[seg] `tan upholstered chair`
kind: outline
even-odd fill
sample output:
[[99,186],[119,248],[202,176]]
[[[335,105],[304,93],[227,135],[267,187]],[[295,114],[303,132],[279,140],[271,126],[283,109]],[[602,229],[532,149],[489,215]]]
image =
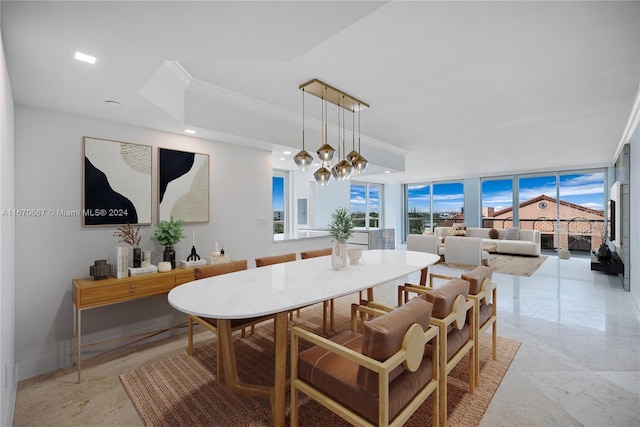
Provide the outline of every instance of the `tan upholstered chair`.
[[[293,253],[271,256],[257,258],[255,259],[256,267],[260,268],[265,266],[294,261],[296,260],[296,255],[297,254]],[[290,319],[293,319],[293,311],[290,311],[289,314]],[[300,317],[300,309],[297,309],[297,316]]]
[[[473,301],[475,305],[474,309],[476,316],[476,323],[477,327],[475,332],[476,342],[479,342],[480,338],[491,326],[492,330],[492,359],[497,360],[497,285],[492,282],[492,278],[493,268],[485,266],[480,266],[469,272],[462,274],[460,278],[470,283],[469,294],[469,299]],[[476,357],[475,384],[479,387],[479,345],[474,346]],[[433,286],[434,279],[450,280],[455,277],[445,275],[433,274],[430,278],[430,286]]]
[[[193,356],[193,330],[194,322],[198,323],[209,330],[216,335],[216,380],[221,383],[222,373],[222,363],[221,340],[218,331],[218,320],[214,318],[206,318],[193,315],[188,315],[188,352],[189,356]],[[247,269],[247,260],[242,260],[221,264],[211,265],[196,267],[194,270],[194,276],[196,280],[219,275],[226,274]],[[231,320],[231,325],[232,331],[242,330],[242,334],[244,337],[244,329],[250,325],[253,331],[254,325],[258,323],[273,317],[273,316],[260,317],[245,319],[235,319]]]
[[326,248],[324,249],[313,250],[305,251],[301,251],[300,253],[301,259],[314,258],[314,257],[327,256],[332,254],[332,248]]
[[[323,334],[327,335],[327,310],[329,310],[329,330],[333,330],[334,326],[334,299],[323,302]],[[311,258],[332,255],[332,248],[326,248],[322,249],[305,251],[300,252],[301,259],[306,259]]]
[[[399,298],[398,304],[400,305],[407,300],[408,293],[417,293],[433,304],[433,309],[430,323],[439,327],[440,339],[439,355],[440,377],[440,398],[441,412],[446,414],[447,402],[447,376],[467,353],[469,357],[469,392],[473,394],[475,383],[475,370],[476,366],[474,346],[475,334],[475,318],[474,302],[468,299],[469,287],[469,282],[455,277],[439,288],[428,288],[420,286],[410,285],[401,286],[405,298]],[[471,324],[467,323],[467,318],[471,319]]]
[[[425,356],[425,344],[431,341],[437,355],[438,341],[438,328],[428,325],[433,305],[420,298],[415,298],[403,306],[365,322],[363,333],[348,331],[334,337],[330,340],[297,327],[292,327],[291,408],[291,426],[298,426],[298,392],[304,393],[353,425],[364,426],[402,426],[429,396],[433,394],[432,425],[439,425],[438,377],[437,357]],[[299,340],[308,341],[316,345],[299,353]]]
[[296,253],[289,253],[287,254],[279,255],[263,257],[257,258],[255,259],[256,267],[261,267],[276,264],[293,261],[297,260],[296,259]]

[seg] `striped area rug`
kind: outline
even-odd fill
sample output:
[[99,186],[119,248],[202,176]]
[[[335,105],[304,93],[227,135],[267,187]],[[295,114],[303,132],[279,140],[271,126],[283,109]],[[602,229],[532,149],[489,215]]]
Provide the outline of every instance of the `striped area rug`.
[[[143,422],[147,426],[272,426],[269,401],[226,392],[222,384],[215,382],[215,345],[211,341],[195,349],[194,356],[190,357],[185,353],[156,362],[122,375],[121,381]],[[472,394],[468,394],[468,360],[464,359],[449,376],[448,397],[448,421],[451,426],[473,426],[478,424],[516,353],[520,342],[498,336],[498,361],[491,360],[490,354],[491,340],[489,334],[480,339],[480,387]],[[274,373],[273,334],[273,323],[269,322],[258,327],[254,335],[235,339],[235,349],[238,356],[238,370],[242,381],[271,386]],[[300,393],[300,426],[346,426],[350,425],[315,402]],[[302,317],[296,319],[294,323],[313,330],[321,330],[321,311],[319,305],[302,310]],[[410,426],[431,425],[431,398],[414,415],[406,425]],[[348,328],[347,305],[343,302],[337,304],[336,323],[338,331]]]

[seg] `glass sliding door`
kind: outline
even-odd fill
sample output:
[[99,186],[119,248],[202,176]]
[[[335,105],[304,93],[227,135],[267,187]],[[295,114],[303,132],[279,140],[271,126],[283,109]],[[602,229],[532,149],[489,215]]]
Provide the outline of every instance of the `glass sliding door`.
[[575,173],[559,174],[559,215],[562,239],[561,244],[568,248],[572,254],[590,254],[591,250],[596,250],[603,241],[604,231],[604,208],[605,204],[604,187],[604,172],[593,172],[591,173]]
[[604,230],[604,173],[601,169],[582,172],[562,172],[551,175],[524,177],[519,177],[519,206],[518,215],[520,229],[535,229],[541,231],[541,250],[557,250],[564,247],[576,254],[588,254],[599,246],[602,241]]
[[354,227],[371,228],[379,228],[381,225],[381,213],[382,199],[381,201],[382,188],[382,184],[377,184],[352,181],[350,187],[351,210],[352,220]]
[[519,209],[517,214],[519,227],[523,229],[538,229],[541,233],[541,250],[554,250],[558,248],[558,228],[556,199],[557,193],[557,189],[556,174],[551,175],[546,175],[526,177],[519,178],[519,189],[518,193],[519,205]]

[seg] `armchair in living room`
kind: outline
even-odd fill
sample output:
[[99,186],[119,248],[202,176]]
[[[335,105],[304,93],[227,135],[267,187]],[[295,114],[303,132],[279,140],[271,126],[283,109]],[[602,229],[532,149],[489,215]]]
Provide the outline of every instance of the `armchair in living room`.
[[[372,426],[402,426],[409,418],[429,397],[433,395],[432,426],[441,424],[441,406],[439,402],[438,359],[439,329],[429,325],[433,305],[420,298],[415,298],[403,306],[390,311],[374,309],[369,311],[375,318],[364,322],[363,332],[349,331],[336,336],[329,340],[296,326],[292,327],[291,370],[291,426],[298,426],[298,392],[302,392],[353,425]],[[299,340],[311,342],[314,346],[300,353]],[[429,341],[435,350],[427,356],[425,346]]]
[[484,264],[488,266],[490,254],[483,250],[483,241],[479,238],[456,236],[446,236],[444,243],[444,258],[447,263],[451,263],[476,266]]

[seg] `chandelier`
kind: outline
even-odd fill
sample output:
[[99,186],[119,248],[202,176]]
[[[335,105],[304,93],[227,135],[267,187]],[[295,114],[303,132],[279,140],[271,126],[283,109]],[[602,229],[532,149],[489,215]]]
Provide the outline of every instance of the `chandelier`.
[[[306,151],[305,146],[305,94],[310,93],[322,100],[322,121],[321,144],[316,152],[321,165],[314,173],[314,177],[318,185],[325,186],[330,182],[332,176],[337,181],[343,181],[348,179],[353,175],[364,174],[369,162],[361,155],[360,126],[360,113],[362,109],[369,108],[369,105],[321,81],[315,79],[301,85],[302,95],[302,150],[294,156],[294,161],[300,170],[305,171],[309,169],[313,161],[313,156]],[[338,138],[336,143],[338,150],[334,149],[328,142],[328,103],[338,106]],[[350,111],[352,115],[352,151],[347,154],[346,150],[345,125],[345,111]],[[356,110],[358,114],[358,142],[356,151],[355,128],[355,120]],[[332,163],[337,152],[337,158],[335,164]]]

